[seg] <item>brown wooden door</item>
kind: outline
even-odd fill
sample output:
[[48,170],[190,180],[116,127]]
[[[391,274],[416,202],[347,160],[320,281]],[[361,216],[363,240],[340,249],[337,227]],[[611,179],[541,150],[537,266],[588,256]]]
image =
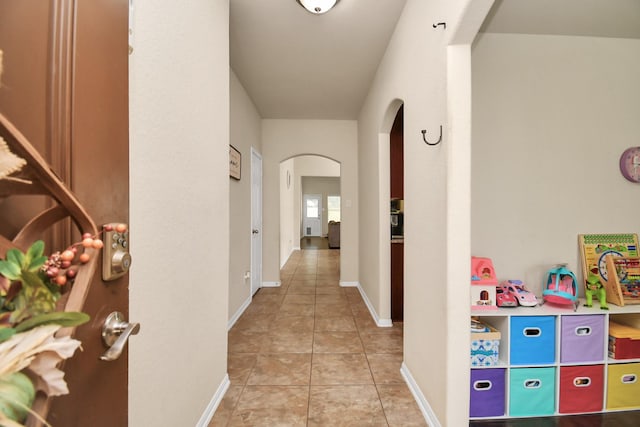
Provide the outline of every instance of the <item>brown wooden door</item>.
[[[128,222],[129,206],[128,179],[128,0],[0,0],[0,50],[4,51],[4,70],[0,92],[0,110],[20,128],[51,164],[56,172],[69,186],[97,224],[113,222]],[[70,395],[54,398],[48,419],[53,426],[127,426],[127,350],[117,361],[105,362],[98,359],[105,350],[101,340],[101,326],[108,314],[114,311],[122,311],[128,320],[128,275],[111,282],[103,282],[99,271],[95,276],[84,310],[92,316],[91,322],[78,328],[75,337],[81,340],[83,349],[65,364],[65,369]],[[20,208],[11,205],[0,208],[0,224],[22,215]],[[74,238],[63,228],[51,241],[55,244]],[[135,248],[135,230],[130,239]]]
[[[51,7],[50,2],[34,0],[0,0],[0,48],[3,52],[4,69],[1,77],[0,96],[0,108],[3,114],[16,125],[42,155],[49,159],[46,144],[49,124],[46,101],[48,97],[50,74],[48,69]],[[23,219],[32,217],[45,207],[45,199],[39,196],[31,196],[18,201],[11,199],[0,199],[0,234],[7,236],[17,233],[23,223]]]

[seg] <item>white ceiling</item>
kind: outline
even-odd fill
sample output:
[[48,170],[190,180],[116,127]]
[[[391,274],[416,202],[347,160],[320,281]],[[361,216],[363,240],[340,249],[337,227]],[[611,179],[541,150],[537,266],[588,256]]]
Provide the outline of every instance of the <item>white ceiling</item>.
[[341,0],[334,9],[323,15],[314,15],[306,11],[294,0],[230,0],[230,58],[231,66],[258,109],[262,118],[317,119],[356,119],[376,71],[406,0]]
[[[314,15],[306,11],[293,0],[230,0],[230,64],[263,118],[285,119],[356,119],[406,0],[341,0],[333,10],[323,15]],[[632,38],[640,38],[640,0],[497,0],[481,31],[490,32],[569,35]]]

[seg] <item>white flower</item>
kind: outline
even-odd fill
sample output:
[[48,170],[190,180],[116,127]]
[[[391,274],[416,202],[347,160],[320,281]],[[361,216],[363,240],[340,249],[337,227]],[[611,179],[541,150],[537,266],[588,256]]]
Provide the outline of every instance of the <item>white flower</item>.
[[56,367],[58,363],[72,356],[81,343],[67,336],[63,337],[55,337],[54,334],[62,327],[59,325],[43,325],[17,334],[0,344],[0,377],[28,368],[38,376],[37,390],[42,390],[50,396],[55,396],[68,394],[67,385],[63,378],[64,373]]

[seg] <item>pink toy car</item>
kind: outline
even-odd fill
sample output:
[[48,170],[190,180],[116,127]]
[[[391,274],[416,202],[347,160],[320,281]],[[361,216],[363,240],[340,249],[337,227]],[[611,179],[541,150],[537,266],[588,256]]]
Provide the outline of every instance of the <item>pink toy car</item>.
[[517,307],[518,303],[514,294],[505,286],[497,285],[496,288],[496,303],[498,307]]
[[526,289],[523,284],[521,280],[508,280],[501,283],[501,287],[502,286],[508,289],[509,293],[514,296],[519,305],[523,306],[532,307],[537,305],[538,301],[535,295]]

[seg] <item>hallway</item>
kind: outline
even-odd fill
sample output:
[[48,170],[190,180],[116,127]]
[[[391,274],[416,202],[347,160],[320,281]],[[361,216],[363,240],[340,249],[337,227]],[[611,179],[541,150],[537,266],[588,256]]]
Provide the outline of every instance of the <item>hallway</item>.
[[302,250],[311,249],[329,249],[328,238],[324,237],[305,236],[300,239],[300,247]]
[[231,385],[209,425],[219,427],[228,426],[426,426],[424,419],[400,373],[402,358],[402,323],[389,328],[377,327],[357,289],[339,287],[339,250],[302,250],[294,252],[281,272],[281,287],[260,289],[253,301],[229,332],[228,369]]

